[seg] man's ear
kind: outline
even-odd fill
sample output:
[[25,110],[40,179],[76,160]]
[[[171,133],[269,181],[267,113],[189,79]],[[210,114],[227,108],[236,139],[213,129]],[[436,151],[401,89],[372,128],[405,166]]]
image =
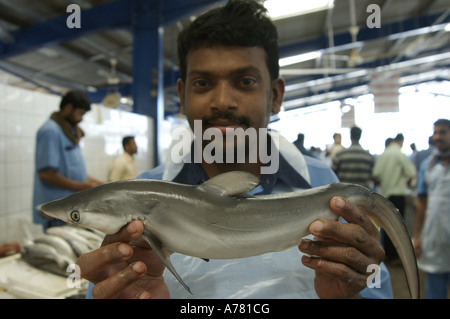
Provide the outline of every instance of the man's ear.
[[72,113],[72,112],[74,108],[72,103],[68,103],[66,104],[65,104],[61,110],[60,110],[62,114],[68,115],[68,114]]
[[180,79],[178,79],[177,82],[177,89],[180,102],[181,108],[181,113],[185,115],[185,103],[184,82]]
[[280,78],[276,78],[272,83],[272,113],[275,114],[279,113],[284,98],[285,88],[285,84],[284,79]]

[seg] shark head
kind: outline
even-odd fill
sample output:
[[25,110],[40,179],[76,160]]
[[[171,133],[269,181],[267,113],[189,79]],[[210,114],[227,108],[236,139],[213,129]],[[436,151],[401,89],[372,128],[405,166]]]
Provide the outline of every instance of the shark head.
[[71,224],[97,230],[107,234],[114,234],[123,226],[132,219],[130,213],[130,207],[124,206],[123,195],[116,190],[113,190],[106,184],[89,190],[79,192],[60,199],[43,204],[38,209],[48,216],[59,219]]

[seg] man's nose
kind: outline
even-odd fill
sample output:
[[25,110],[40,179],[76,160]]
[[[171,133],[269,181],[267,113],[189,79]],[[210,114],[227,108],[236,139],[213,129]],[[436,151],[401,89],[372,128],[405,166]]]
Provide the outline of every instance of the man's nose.
[[213,91],[211,103],[211,109],[218,111],[224,111],[232,109],[236,109],[238,107],[236,93],[231,84],[227,81],[219,81]]

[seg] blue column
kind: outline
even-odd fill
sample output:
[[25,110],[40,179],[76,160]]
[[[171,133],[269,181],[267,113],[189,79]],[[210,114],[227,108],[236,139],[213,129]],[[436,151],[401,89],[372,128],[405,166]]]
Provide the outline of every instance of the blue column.
[[153,137],[154,145],[154,166],[160,164],[160,130],[162,121],[164,117],[163,53],[163,47],[162,43],[163,35],[163,29],[160,25],[159,17],[160,18],[158,1],[151,1],[135,0],[133,3],[132,33],[133,31],[133,65],[132,69],[133,75],[132,93],[133,99],[133,112],[149,116],[153,119],[154,131]]

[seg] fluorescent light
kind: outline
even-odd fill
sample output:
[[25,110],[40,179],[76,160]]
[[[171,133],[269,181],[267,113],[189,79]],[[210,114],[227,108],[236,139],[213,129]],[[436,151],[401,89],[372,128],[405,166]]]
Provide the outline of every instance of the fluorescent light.
[[265,7],[268,11],[269,16],[274,20],[281,19],[293,16],[305,14],[332,8],[334,5],[334,0],[295,0],[296,1],[288,0],[267,0],[263,3]]
[[320,57],[321,53],[320,51],[313,51],[311,52],[310,52],[298,55],[280,59],[279,62],[280,67],[284,67],[285,66],[303,62],[310,60],[316,59],[316,58]]
[[450,32],[450,23],[448,23],[445,27],[445,29],[444,29],[446,32]]

